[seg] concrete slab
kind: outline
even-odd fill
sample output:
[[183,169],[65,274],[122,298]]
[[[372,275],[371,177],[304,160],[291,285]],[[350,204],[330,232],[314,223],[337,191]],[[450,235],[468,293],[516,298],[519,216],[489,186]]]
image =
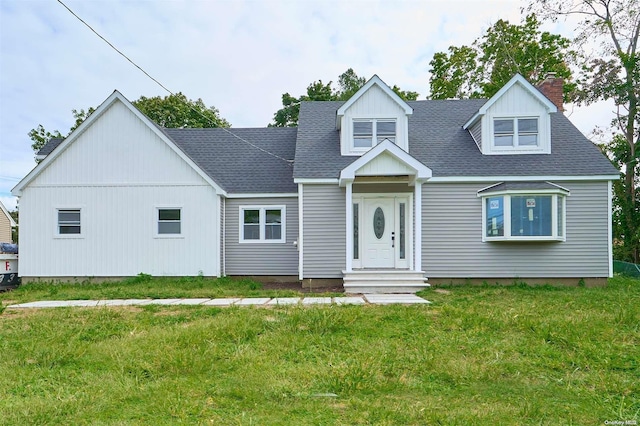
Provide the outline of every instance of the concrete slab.
[[369,303],[374,304],[429,304],[430,302],[414,294],[365,294],[364,297]]
[[247,298],[237,301],[239,302],[234,303],[234,305],[244,306],[249,305],[263,305],[270,301],[272,299],[270,298]]
[[65,307],[93,307],[97,306],[98,301],[92,300],[69,300],[67,301],[44,301],[32,302],[8,306],[7,308],[42,308]]
[[241,299],[239,298],[219,298],[215,299],[211,299],[203,303],[202,304],[202,305],[213,306],[229,306],[235,303]]
[[349,296],[345,297],[337,297],[333,298],[334,303],[338,305],[360,305],[365,304],[365,303],[364,299],[360,296]]
[[183,299],[154,299],[148,304],[165,305],[171,305]]
[[112,299],[108,300],[99,300],[97,306],[124,306],[139,305],[143,305],[150,304],[154,299]]
[[208,298],[193,298],[189,299],[182,299],[177,302],[173,303],[175,305],[199,305],[204,303],[205,302],[211,300]]
[[305,297],[302,302],[304,304],[302,305],[323,304],[330,304],[333,302],[332,301],[331,297]]
[[266,304],[270,305],[296,305],[300,303],[300,298],[275,298],[273,299]]

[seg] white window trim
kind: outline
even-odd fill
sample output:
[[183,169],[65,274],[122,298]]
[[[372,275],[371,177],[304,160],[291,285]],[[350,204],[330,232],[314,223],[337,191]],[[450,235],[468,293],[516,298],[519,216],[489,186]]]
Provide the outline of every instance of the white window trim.
[[[55,229],[54,234],[54,238],[59,239],[81,239],[85,237],[85,231],[86,223],[83,212],[84,208],[83,206],[73,205],[75,206],[56,206],[54,209],[54,223]],[[78,210],[80,213],[80,234],[60,234],[59,229],[58,212],[61,210]]]
[[[281,244],[286,243],[286,205],[241,205],[239,208],[239,243],[246,244]],[[250,240],[244,240],[244,210],[259,210],[260,239],[256,240],[252,239]],[[266,210],[281,210],[281,239],[265,239]]]
[[[363,117],[359,117],[355,118],[352,118],[350,125],[351,126],[350,131],[349,150],[351,154],[361,154],[366,152],[378,145],[377,138],[377,125],[378,121],[391,121],[395,123],[395,133],[393,142],[397,145],[398,133],[398,119],[393,117],[371,117],[367,118]],[[368,147],[354,147],[355,138],[354,125],[355,122],[372,122],[372,134],[371,139],[372,145]]]
[[[522,116],[493,116],[491,119],[491,148],[495,151],[543,151],[543,136],[541,130],[541,116],[535,115],[524,115]],[[537,145],[519,145],[519,137],[518,120],[522,119],[537,119]],[[496,120],[512,120],[513,124],[513,136],[514,146],[495,146],[495,131],[494,126]]]
[[[184,226],[185,224],[183,212],[183,207],[178,205],[164,205],[160,206],[155,206],[153,222],[154,230],[154,238],[159,239],[180,239],[184,238],[185,229]],[[180,234],[160,234],[158,231],[160,221],[159,218],[159,210],[180,210]]]
[[[479,194],[482,204],[482,242],[505,241],[531,242],[550,241],[557,241],[562,242],[566,241],[567,232],[566,221],[566,199],[569,194],[556,190],[551,190],[529,191],[513,190],[511,191],[501,191],[490,193]],[[552,232],[552,236],[511,236],[511,195],[520,196],[552,196],[551,224]],[[487,223],[486,198],[503,197],[504,236],[490,237],[486,235]],[[558,199],[562,202],[562,236],[558,235]]]
[[[482,151],[484,155],[509,155],[532,154],[551,154],[551,148],[550,114],[546,113],[537,114],[530,111],[514,111],[514,112],[494,114],[488,114],[482,117]],[[538,119],[538,146],[526,146],[500,147],[495,146],[494,131],[494,120],[509,119]],[[514,131],[516,130],[514,123]]]

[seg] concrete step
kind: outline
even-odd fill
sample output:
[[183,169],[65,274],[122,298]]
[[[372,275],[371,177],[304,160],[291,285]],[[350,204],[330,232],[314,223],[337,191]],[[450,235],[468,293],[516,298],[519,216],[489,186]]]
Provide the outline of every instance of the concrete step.
[[372,293],[376,294],[385,293],[414,293],[430,286],[422,271],[383,270],[358,270],[349,272],[343,271],[343,285],[346,293]]

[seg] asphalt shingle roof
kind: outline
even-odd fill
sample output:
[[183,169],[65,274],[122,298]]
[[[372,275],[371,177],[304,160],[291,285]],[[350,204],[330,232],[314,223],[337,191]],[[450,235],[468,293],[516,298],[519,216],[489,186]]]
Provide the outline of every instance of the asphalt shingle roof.
[[44,156],[48,155],[58,146],[64,141],[64,138],[51,138],[37,153],[36,155],[44,155]]
[[496,192],[500,191],[515,190],[552,190],[565,189],[558,186],[552,184],[548,182],[503,182],[498,184],[482,190],[478,191],[479,194]]
[[297,186],[293,181],[293,170],[292,163],[270,155],[266,151],[288,160],[294,159],[297,128],[288,128],[268,127],[266,128],[233,128],[229,130],[234,134],[256,146],[261,147],[263,151],[235,137],[225,130],[218,128],[194,129],[163,129],[164,133],[168,136],[206,173],[227,192],[234,193],[297,193]]
[[[449,176],[535,176],[547,175],[564,176],[614,175],[619,173],[605,156],[561,113],[551,113],[551,154],[501,155],[482,155],[468,131],[462,128],[466,121],[475,114],[486,101],[482,99],[463,100],[432,100],[407,102],[414,110],[413,115],[409,116],[409,153],[431,169],[434,177]],[[345,102],[303,102],[300,111],[294,178],[338,178],[341,170],[359,157],[340,157],[339,132],[336,128],[336,111]]]

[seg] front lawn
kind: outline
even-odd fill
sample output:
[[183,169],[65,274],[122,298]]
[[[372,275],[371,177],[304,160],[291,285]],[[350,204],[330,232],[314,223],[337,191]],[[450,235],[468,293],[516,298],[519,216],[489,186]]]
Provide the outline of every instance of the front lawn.
[[[294,424],[448,424],[602,424],[606,421],[640,421],[640,281],[617,277],[605,288],[497,287],[455,287],[424,291],[421,295],[435,303],[428,306],[328,306],[258,308],[189,306],[150,306],[121,308],[67,308],[32,310],[6,309],[0,316],[0,418],[3,424]],[[167,290],[146,297],[179,297],[182,290],[166,282]],[[10,294],[1,296],[6,300],[39,300]],[[137,294],[120,293],[119,298],[141,297]]]
[[39,300],[88,300],[162,298],[197,298],[240,297],[287,297],[299,295],[296,291],[281,289],[268,290],[260,283],[247,279],[240,280],[228,278],[183,277],[179,278],[161,277],[153,277],[149,275],[142,274],[122,281],[100,283],[88,281],[81,283],[53,283],[49,282],[24,284],[12,291],[0,293],[0,300],[11,300],[13,304]]

